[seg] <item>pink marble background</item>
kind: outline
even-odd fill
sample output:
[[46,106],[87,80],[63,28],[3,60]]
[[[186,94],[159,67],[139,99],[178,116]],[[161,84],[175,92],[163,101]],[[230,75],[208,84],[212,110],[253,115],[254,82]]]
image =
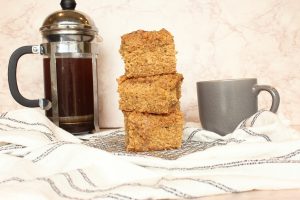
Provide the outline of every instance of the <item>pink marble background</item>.
[[[118,110],[118,99],[116,78],[124,73],[123,63],[118,52],[121,35],[138,29],[153,30],[158,30],[164,27],[174,34],[177,49],[178,71],[184,74],[183,95],[181,103],[187,121],[199,122],[197,106],[196,82],[204,80],[249,77],[257,77],[260,84],[270,84],[277,88],[282,97],[279,112],[285,116],[295,125],[300,125],[300,0],[266,0],[260,1],[244,0],[134,0],[77,0],[77,9],[89,14],[95,21],[104,40],[101,46],[99,86],[101,90],[100,101],[101,127],[115,127],[123,125],[123,114]],[[0,0],[0,77],[0,112],[21,108],[12,98],[8,90],[7,75],[7,66],[10,55],[17,48],[24,45],[40,44],[41,40],[39,29],[47,15],[59,9],[60,0],[28,0],[24,1],[16,0]],[[42,56],[36,55],[28,55],[21,59],[18,66],[18,80],[21,92],[28,98],[37,98],[43,96]],[[261,108],[269,108],[271,96],[264,93],[259,98]]]

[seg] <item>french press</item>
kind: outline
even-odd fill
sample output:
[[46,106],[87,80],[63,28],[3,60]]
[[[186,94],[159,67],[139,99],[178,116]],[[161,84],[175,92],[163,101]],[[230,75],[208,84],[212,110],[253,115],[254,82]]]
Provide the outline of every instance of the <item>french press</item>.
[[[91,132],[98,129],[98,99],[97,76],[97,56],[99,52],[98,47],[100,40],[97,29],[94,23],[86,14],[74,10],[76,6],[75,0],[62,0],[61,3],[62,10],[55,12],[47,17],[40,29],[43,39],[42,45],[25,46],[21,47],[14,51],[10,58],[8,69],[8,79],[10,92],[15,100],[20,104],[27,107],[39,107],[46,110],[46,116],[60,127],[73,134],[77,134]],[[44,78],[44,90],[45,98],[30,100],[22,96],[19,91],[16,76],[17,65],[19,58],[26,54],[40,54],[44,56],[43,60]]]

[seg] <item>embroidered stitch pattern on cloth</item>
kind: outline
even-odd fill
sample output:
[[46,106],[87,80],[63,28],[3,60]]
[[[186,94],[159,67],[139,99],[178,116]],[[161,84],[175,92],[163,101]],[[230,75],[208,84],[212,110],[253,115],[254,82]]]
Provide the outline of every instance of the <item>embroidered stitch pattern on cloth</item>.
[[258,136],[264,138],[266,141],[271,142],[271,140],[267,135],[263,134],[259,134],[252,131],[246,128],[242,128],[242,130],[246,132],[248,134],[252,136]]
[[46,125],[42,123],[31,123],[19,120],[13,119],[15,118],[5,117],[6,115],[3,116],[0,116],[0,119],[6,120],[17,123],[25,125],[36,126],[40,126],[44,127],[48,130],[51,132],[47,134],[51,135],[51,137],[55,137],[53,131]]
[[60,147],[67,144],[71,144],[73,143],[62,141],[61,141],[54,143],[54,147],[53,145],[52,147],[48,149],[40,155],[31,161],[33,162],[34,162],[34,163],[39,161],[46,157],[48,155],[55,150]]
[[[132,183],[124,184],[109,188],[103,189],[85,189],[81,188],[74,184],[74,182],[70,174],[66,173],[61,173],[66,179],[70,187],[77,191],[87,193],[103,193],[112,191],[118,188],[131,186],[129,187],[143,187],[155,189],[162,190],[173,195],[177,197],[186,198],[196,198],[193,196],[185,193],[161,183],[165,181],[165,182],[180,181],[187,180],[196,182],[209,185],[225,192],[229,192],[233,193],[238,192],[238,191],[225,185],[212,180],[206,180],[191,178],[185,178],[185,177],[173,179],[169,179],[163,178],[159,180],[156,184],[152,185],[148,185],[137,183]],[[69,197],[59,190],[54,181],[54,180],[47,178],[38,178],[37,180],[43,181],[47,182],[58,195],[73,199],[72,197]],[[134,199],[136,198],[126,196],[126,198],[130,199]],[[121,194],[117,194],[113,193],[118,196]]]
[[[53,133],[46,132],[39,130],[30,129],[26,129],[22,127],[13,126],[9,124],[0,123],[0,125],[5,126],[14,130],[15,129],[25,131],[36,131],[42,133],[51,141],[53,141],[53,137],[54,137]],[[9,130],[1,129],[7,131]]]
[[218,139],[210,142],[206,142],[196,141],[192,140],[195,134],[202,131],[202,129],[198,129],[193,131],[192,131],[187,140],[184,140],[181,148],[172,150],[159,151],[147,152],[129,153],[125,151],[125,146],[124,131],[116,131],[110,134],[102,136],[98,135],[96,136],[92,136],[90,140],[82,142],[84,144],[96,148],[104,150],[113,153],[117,155],[136,156],[152,156],[161,158],[169,160],[174,160],[185,155],[200,151],[204,151],[204,150],[212,147],[217,146],[225,145],[232,142],[239,143],[243,142],[243,140],[238,140],[234,138],[231,138],[227,140]]
[[77,170],[79,173],[88,184],[94,187],[97,187],[97,185],[91,181],[91,180],[88,176],[84,171],[83,169],[77,169]]

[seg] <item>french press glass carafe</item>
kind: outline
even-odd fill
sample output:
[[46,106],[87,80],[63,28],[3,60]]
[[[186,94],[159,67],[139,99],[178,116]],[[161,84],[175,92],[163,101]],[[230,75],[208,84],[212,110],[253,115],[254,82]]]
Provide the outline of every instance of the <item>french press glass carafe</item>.
[[[85,132],[91,132],[98,128],[98,103],[97,80],[97,66],[98,44],[100,40],[98,35],[98,31],[93,21],[85,14],[74,10],[76,6],[75,0],[62,0],[61,3],[62,10],[53,13],[46,18],[40,30],[43,37],[43,43],[40,45],[24,46],[16,50],[11,56],[8,68],[8,79],[10,91],[14,99],[20,104],[27,107],[40,107],[46,111],[46,116],[59,126],[64,129],[74,134],[79,134]],[[44,88],[45,98],[34,100],[30,100],[22,96],[19,91],[16,78],[16,71],[19,58],[25,54],[40,54],[44,56],[43,62],[44,72]]]

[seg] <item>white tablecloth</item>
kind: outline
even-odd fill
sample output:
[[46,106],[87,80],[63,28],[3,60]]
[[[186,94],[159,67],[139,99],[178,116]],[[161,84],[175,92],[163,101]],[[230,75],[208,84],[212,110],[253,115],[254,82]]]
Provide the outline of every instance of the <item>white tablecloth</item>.
[[52,124],[44,115],[33,109],[24,109],[1,114],[0,119],[0,199],[7,200],[13,199],[48,200],[70,199],[75,200],[106,199],[126,199],[191,198],[217,194],[239,192],[252,190],[300,188],[300,133],[290,128],[284,118],[267,111],[260,111],[250,118],[241,123],[234,132],[223,137],[190,124],[185,127],[184,134],[183,147],[178,150],[135,154],[124,152],[124,133],[123,129],[106,131],[86,136],[76,137]]

